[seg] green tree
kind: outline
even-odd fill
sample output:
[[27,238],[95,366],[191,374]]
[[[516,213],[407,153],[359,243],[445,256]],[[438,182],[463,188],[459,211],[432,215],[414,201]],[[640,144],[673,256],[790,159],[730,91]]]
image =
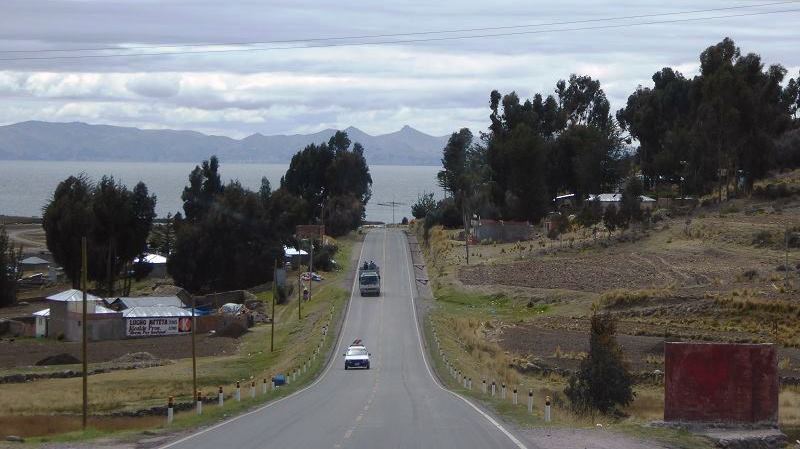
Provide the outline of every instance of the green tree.
[[418,196],[418,200],[413,204],[411,208],[412,214],[416,219],[423,219],[436,208],[436,203],[434,199],[434,195],[431,191],[431,193],[424,193]]
[[617,223],[619,227],[626,228],[632,222],[637,223],[642,221],[643,217],[643,212],[641,206],[641,197],[643,194],[643,187],[641,181],[636,177],[632,177],[627,180],[621,196],[620,204],[617,216]]
[[[272,266],[275,260],[282,256],[282,241],[287,241],[296,223],[282,223],[283,228],[277,228],[270,215],[278,210],[273,208],[273,201],[278,192],[271,194],[263,186],[257,193],[246,189],[237,181],[233,181],[224,186],[217,184],[219,166],[218,162],[205,161],[202,166],[210,169],[197,168],[190,174],[189,184],[184,192],[184,212],[192,219],[175,215],[175,240],[172,254],[168,260],[168,269],[178,285],[192,292],[210,292],[246,288],[269,281],[272,275],[271,270],[263,268]],[[276,220],[287,220],[284,216]]]
[[58,184],[51,199],[44,208],[42,224],[46,237],[46,244],[56,263],[63,267],[65,273],[71,281],[74,288],[79,288],[81,265],[81,238],[88,235],[93,226],[92,203],[92,186],[88,178],[84,175],[70,177]]
[[15,250],[9,239],[4,226],[0,226],[0,307],[12,305],[16,302],[17,288],[17,281],[19,278],[21,268],[19,263],[21,258],[21,250]]
[[[307,206],[306,215],[306,223],[315,221],[319,218],[325,224],[327,232],[335,236],[342,235],[356,228],[364,218],[366,205],[371,197],[372,180],[364,154],[364,147],[356,141],[349,150],[351,142],[345,132],[339,131],[326,143],[310,145],[294,155],[285,176],[281,179],[281,188],[289,194],[302,198]],[[341,210],[336,207],[349,207],[353,210]]]
[[591,316],[590,346],[588,354],[581,362],[578,371],[570,377],[565,393],[570,400],[574,409],[583,412],[596,410],[602,413],[608,413],[618,406],[626,406],[634,400],[633,381],[623,357],[622,349],[616,342],[615,334],[616,328],[614,320],[609,314],[595,312]]

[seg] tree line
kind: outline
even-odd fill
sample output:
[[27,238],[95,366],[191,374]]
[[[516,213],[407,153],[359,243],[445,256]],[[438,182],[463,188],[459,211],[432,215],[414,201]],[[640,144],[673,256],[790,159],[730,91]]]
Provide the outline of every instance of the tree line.
[[[514,91],[504,95],[495,90],[490,93],[488,131],[476,137],[466,127],[452,134],[444,148],[438,182],[448,196],[433,207],[430,196],[423,195],[412,210],[414,217],[449,226],[467,226],[471,216],[536,222],[552,211],[555,195],[572,193],[579,206],[591,194],[623,190],[634,204],[642,192],[662,192],[671,196],[702,195],[726,190],[727,197],[752,191],[754,182],[772,170],[800,167],[800,120],[796,117],[800,106],[800,75],[784,83],[788,71],[778,64],[765,68],[758,54],[743,54],[728,37],[700,53],[700,73],[689,80],[673,68],[664,68],[653,75],[653,87],[638,87],[621,110],[614,113],[599,81],[585,75],[573,75],[557,82],[553,94],[537,94],[523,101]],[[625,223],[638,215],[634,207],[609,222]]]
[[[178,285],[192,292],[208,292],[251,287],[272,280],[272,264],[283,259],[283,244],[297,245],[294,236],[295,226],[302,224],[322,224],[328,235],[339,236],[356,229],[364,218],[366,204],[370,197],[372,181],[364,155],[364,148],[358,143],[352,144],[345,132],[337,132],[327,143],[309,145],[293,157],[286,173],[275,192],[265,176],[257,192],[246,188],[238,180],[222,183],[219,159],[214,155],[194,168],[181,195],[183,212],[167,216],[163,224],[154,226],[156,197],[149,194],[146,185],[140,182],[131,191],[112,177],[104,177],[95,183],[84,175],[72,176],[61,182],[44,209],[43,222],[48,248],[74,286],[78,288],[81,266],[81,237],[87,237],[89,250],[88,278],[113,295],[116,280],[136,271],[132,261],[147,250],[156,251],[168,257],[168,271]],[[328,248],[318,253],[330,257],[332,249]]]

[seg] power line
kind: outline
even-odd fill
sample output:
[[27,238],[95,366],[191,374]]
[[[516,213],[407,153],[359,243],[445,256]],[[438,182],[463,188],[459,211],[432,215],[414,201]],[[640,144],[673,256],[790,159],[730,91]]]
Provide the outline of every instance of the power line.
[[702,21],[776,14],[798,12],[800,8],[790,9],[692,18],[688,18],[609,25],[525,31],[440,37],[364,42],[352,42],[298,46],[268,47],[232,49],[143,53],[84,55],[50,56],[33,56],[0,58],[0,61],[54,60],[98,59],[135,57],[210,54],[241,53],[248,52],[284,50],[292,50],[337,47],[351,47],[404,44],[485,38],[541,34],[559,32],[613,29],[629,27]]
[[25,53],[85,52],[90,51],[117,51],[178,48],[187,48],[223,46],[245,46],[282,44],[293,43],[322,42],[415,36],[420,36],[436,34],[494,31],[538,27],[564,25],[649,18],[656,17],[736,10],[798,3],[798,0],[787,0],[778,2],[751,4],[726,7],[690,10],[662,13],[657,13],[578,20],[531,24],[490,27],[452,29],[397,33],[331,37],[317,37],[280,40],[229,42],[219,42],[184,44],[171,44],[149,45],[122,47],[118,46],[110,47],[72,48],[0,50],[0,54]]

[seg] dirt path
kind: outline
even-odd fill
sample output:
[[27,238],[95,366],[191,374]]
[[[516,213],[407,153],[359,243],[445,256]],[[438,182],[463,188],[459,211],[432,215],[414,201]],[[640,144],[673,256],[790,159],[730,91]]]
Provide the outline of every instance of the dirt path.
[[47,250],[44,238],[44,232],[41,225],[36,224],[34,225],[8,225],[6,228],[10,241],[12,242],[17,246],[22,245],[26,253],[43,251]]
[[611,432],[603,429],[598,430],[588,429],[556,429],[547,430],[543,428],[535,428],[521,431],[522,436],[534,446],[549,449],[574,449],[578,448],[595,449],[664,449],[670,447],[667,446],[618,433]]

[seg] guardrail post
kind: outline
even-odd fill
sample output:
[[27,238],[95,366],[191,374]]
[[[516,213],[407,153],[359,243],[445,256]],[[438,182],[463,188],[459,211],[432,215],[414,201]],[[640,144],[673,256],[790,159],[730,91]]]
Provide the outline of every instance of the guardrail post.
[[167,423],[168,425],[172,423],[174,419],[174,398],[170,395],[168,399],[167,410]]
[[221,386],[219,386],[218,393],[218,404],[219,406],[223,406],[224,404],[224,400],[223,387]]

